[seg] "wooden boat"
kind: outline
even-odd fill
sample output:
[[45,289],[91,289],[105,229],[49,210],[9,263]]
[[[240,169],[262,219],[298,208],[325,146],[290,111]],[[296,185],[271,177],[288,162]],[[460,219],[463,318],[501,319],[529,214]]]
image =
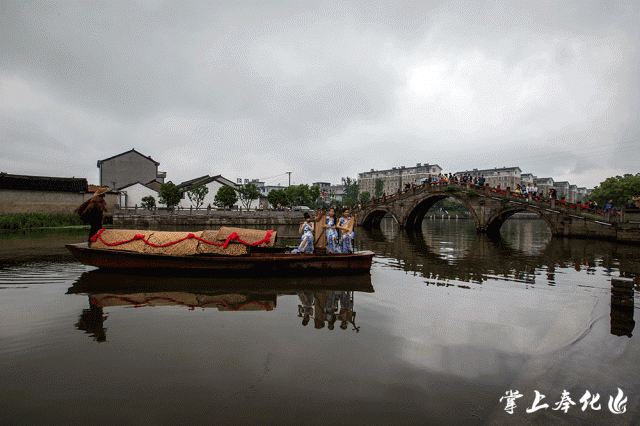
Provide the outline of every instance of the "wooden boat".
[[66,244],[67,249],[82,263],[86,265],[112,269],[133,270],[145,269],[149,270],[208,271],[282,272],[347,273],[355,272],[359,273],[370,270],[374,252],[368,251],[363,251],[350,254],[293,254],[287,253],[285,248],[277,247],[255,247],[249,254],[241,256],[228,256],[212,254],[202,254],[182,256],[148,253],[143,253],[121,250],[105,250],[88,247],[88,243]]

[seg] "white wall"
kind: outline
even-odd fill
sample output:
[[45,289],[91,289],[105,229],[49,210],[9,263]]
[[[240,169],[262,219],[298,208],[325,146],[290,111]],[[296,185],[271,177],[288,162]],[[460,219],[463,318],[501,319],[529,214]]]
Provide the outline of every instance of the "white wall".
[[[203,202],[200,208],[207,208],[208,205],[211,204],[212,208],[216,208],[214,200],[218,190],[223,186],[226,186],[217,181],[213,181],[204,185],[210,190],[205,197]],[[193,205],[189,199],[187,194],[185,192],[184,197],[180,202],[179,205],[182,208],[188,209]],[[235,205],[235,206],[239,206],[239,200]],[[255,207],[255,200],[251,207]],[[193,207],[195,208],[195,204]]]
[[141,184],[137,183],[122,190],[122,192],[126,192],[126,206],[124,205],[125,201],[124,193],[121,197],[122,202],[124,207],[132,208],[136,206],[141,207],[142,202],[141,199],[147,196],[152,196],[156,201],[156,206],[160,207],[158,200],[158,193],[154,190],[147,187]]

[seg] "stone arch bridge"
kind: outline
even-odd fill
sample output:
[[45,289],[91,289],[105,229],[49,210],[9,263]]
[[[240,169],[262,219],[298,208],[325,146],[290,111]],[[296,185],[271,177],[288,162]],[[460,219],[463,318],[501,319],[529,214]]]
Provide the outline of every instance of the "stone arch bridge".
[[528,198],[516,197],[508,191],[500,191],[486,187],[473,187],[462,184],[425,184],[421,186],[365,204],[356,214],[357,224],[367,227],[378,227],[382,218],[388,214],[394,218],[400,227],[410,230],[420,227],[425,215],[436,202],[449,197],[454,198],[465,205],[474,221],[478,232],[498,235],[501,226],[513,214],[524,211],[533,212],[543,219],[554,236],[569,236],[608,239],[623,242],[640,243],[640,222],[624,222],[624,217],[605,217],[584,211],[578,206],[571,207],[552,200],[548,202]]

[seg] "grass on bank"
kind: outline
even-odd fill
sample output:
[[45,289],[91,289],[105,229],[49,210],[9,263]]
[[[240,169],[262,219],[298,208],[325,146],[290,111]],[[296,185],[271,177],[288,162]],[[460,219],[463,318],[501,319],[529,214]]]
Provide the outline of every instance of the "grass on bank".
[[0,229],[11,230],[25,229],[42,228],[64,227],[75,226],[86,226],[76,214],[71,213],[67,214],[26,213],[12,213],[8,214],[0,215]]

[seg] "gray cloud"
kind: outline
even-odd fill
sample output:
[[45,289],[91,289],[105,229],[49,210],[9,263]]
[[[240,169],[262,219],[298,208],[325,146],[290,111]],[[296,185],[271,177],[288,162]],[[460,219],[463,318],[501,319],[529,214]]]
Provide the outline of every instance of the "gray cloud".
[[637,171],[639,122],[639,4],[631,1],[616,1],[515,3],[511,2],[290,2],[138,2],[0,3],[0,105],[1,170],[16,173],[84,176],[97,183],[96,161],[133,148],[160,161],[170,180],[181,181],[207,173],[235,177],[267,177],[293,170],[293,182],[331,181],[372,169],[429,162],[441,164],[448,171],[517,165],[527,172],[592,187],[608,176]]

